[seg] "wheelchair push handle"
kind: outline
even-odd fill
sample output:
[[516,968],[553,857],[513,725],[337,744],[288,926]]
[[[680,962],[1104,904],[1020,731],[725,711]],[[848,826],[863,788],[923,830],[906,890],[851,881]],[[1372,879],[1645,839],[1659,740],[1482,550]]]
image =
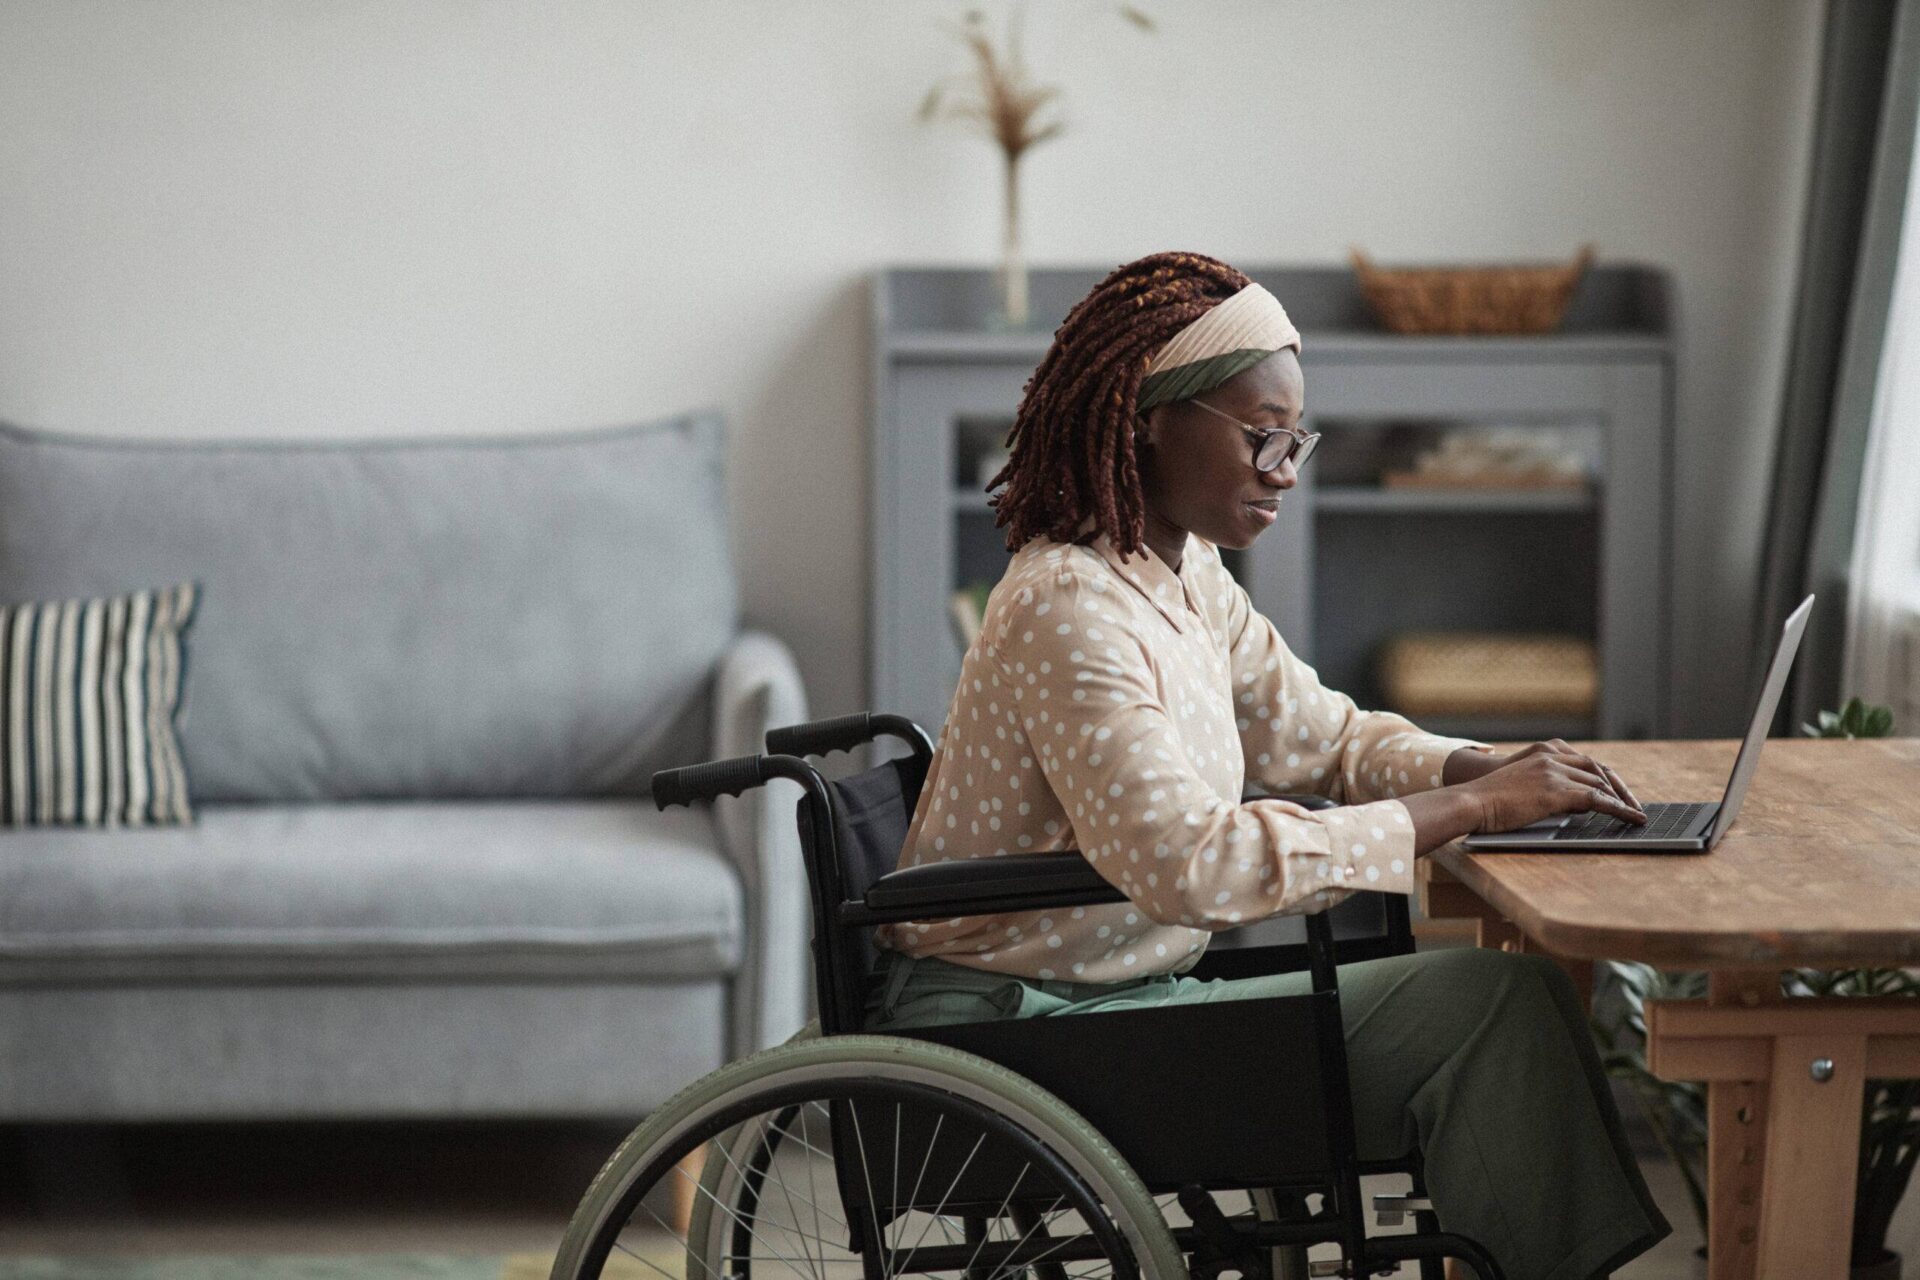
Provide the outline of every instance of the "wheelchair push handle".
[[769,753],[802,757],[851,750],[872,740],[879,730],[873,723],[876,717],[871,712],[861,712],[848,715],[772,729],[765,735]]
[[773,774],[766,768],[766,758],[761,756],[742,756],[733,758],[660,771],[652,775],[651,785],[656,807],[663,811],[669,807],[713,799],[721,794],[736,795],[764,784]]
[[816,720],[767,730],[767,750],[776,756],[824,756],[836,751],[849,751],[865,746],[876,738],[898,738],[924,764],[933,759],[933,740],[927,736],[927,731],[904,716],[891,715],[883,711],[857,711],[849,716],[836,716],[830,720]]

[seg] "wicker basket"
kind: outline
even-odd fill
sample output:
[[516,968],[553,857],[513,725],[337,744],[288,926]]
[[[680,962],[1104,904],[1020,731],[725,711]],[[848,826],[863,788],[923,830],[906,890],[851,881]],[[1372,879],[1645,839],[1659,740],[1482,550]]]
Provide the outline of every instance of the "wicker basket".
[[1590,715],[1596,706],[1597,670],[1593,643],[1578,637],[1500,633],[1404,633],[1385,642],[1378,659],[1379,684],[1386,704],[1413,718],[1423,715]]
[[1376,268],[1356,246],[1350,252],[1359,287],[1377,322],[1390,331],[1409,334],[1533,334],[1551,332],[1559,328],[1573,293],[1594,258],[1594,245],[1583,246],[1572,262],[1565,265],[1387,269]]

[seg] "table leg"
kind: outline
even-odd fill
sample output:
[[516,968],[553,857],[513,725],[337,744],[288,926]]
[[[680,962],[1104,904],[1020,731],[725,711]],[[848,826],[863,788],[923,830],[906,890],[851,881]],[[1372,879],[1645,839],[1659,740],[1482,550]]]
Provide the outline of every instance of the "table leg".
[[[1707,1085],[1708,1145],[1708,1280],[1748,1280],[1757,1275],[1761,1198],[1767,1164],[1768,1093],[1766,1082],[1716,1081]],[[1708,1004],[1750,1007],[1781,999],[1777,972],[1727,971],[1710,974]]]
[[670,1229],[684,1240],[690,1228],[690,1221],[706,1159],[707,1147],[703,1145],[688,1153],[679,1161],[673,1173],[670,1208]]
[[1768,1109],[1765,1182],[1761,1202],[1758,1264],[1762,1275],[1844,1277],[1848,1271],[1857,1174],[1867,1043],[1865,1035],[1779,1036],[1774,1042]]

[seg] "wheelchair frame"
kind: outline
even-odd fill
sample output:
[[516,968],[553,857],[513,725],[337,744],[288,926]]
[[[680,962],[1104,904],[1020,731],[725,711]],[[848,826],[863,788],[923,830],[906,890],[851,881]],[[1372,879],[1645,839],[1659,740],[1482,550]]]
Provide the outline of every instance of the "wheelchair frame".
[[[945,1045],[1002,1065],[1056,1095],[1104,1136],[1156,1194],[1174,1192],[1192,1223],[1173,1232],[1198,1276],[1249,1267],[1268,1250],[1334,1242],[1343,1254],[1337,1269],[1313,1263],[1313,1274],[1367,1275],[1415,1259],[1428,1280],[1439,1275],[1439,1258],[1457,1256],[1489,1280],[1501,1274],[1480,1244],[1439,1230],[1423,1194],[1418,1152],[1394,1161],[1359,1161],[1338,991],[1337,963],[1413,951],[1405,898],[1359,892],[1332,910],[1303,915],[1306,944],[1209,950],[1189,973],[1199,977],[1239,977],[1308,970],[1312,989],[1304,995],[1117,1011],[1080,1017],[1011,1019],[944,1025],[884,1033]],[[868,868],[850,864],[861,843],[851,825],[863,783],[884,794],[895,787],[910,816],[935,751],[926,731],[902,716],[863,713],[769,731],[768,753],[656,773],[653,793],[660,808],[741,792],[784,777],[803,789],[797,818],[808,868],[813,924],[811,944],[823,1037],[861,1032],[874,926],[885,923],[1122,902],[1127,898],[1082,858],[1053,853],[961,860],[886,871],[847,890]],[[1414,1212],[1415,1234],[1367,1238],[1358,1178],[1371,1173],[1411,1174],[1415,1195],[1377,1198],[1384,1221]],[[803,757],[859,749],[886,735],[904,742],[910,754],[831,783]],[[1228,1220],[1207,1193],[1220,1190],[1270,1191],[1297,1215],[1283,1220]],[[1371,904],[1385,931],[1337,943],[1331,916],[1354,903]],[[856,1238],[899,1207],[869,1203],[841,1171],[846,1203],[862,1207],[853,1228]],[[1088,1061],[1126,1061],[1131,1096],[1116,1096],[1109,1074],[1088,1081]],[[1296,1065],[1288,1089],[1244,1090],[1244,1081],[1272,1073],[1276,1062]],[[1334,807],[1325,796],[1287,796],[1308,807]],[[1213,1051],[1197,1061],[1185,1047],[1205,1042]],[[1321,1209],[1307,1214],[1306,1199],[1321,1194]],[[1234,1111],[1217,1104],[1221,1096],[1236,1098]]]

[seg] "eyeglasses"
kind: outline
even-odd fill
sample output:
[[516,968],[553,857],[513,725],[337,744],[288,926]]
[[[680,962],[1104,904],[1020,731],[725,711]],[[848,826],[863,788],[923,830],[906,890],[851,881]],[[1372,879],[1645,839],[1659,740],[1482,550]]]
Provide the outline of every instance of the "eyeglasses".
[[1303,467],[1312,455],[1321,437],[1319,433],[1308,433],[1298,428],[1257,429],[1195,398],[1189,402],[1239,426],[1254,448],[1254,468],[1261,473],[1269,473],[1277,469],[1291,456],[1296,468]]

